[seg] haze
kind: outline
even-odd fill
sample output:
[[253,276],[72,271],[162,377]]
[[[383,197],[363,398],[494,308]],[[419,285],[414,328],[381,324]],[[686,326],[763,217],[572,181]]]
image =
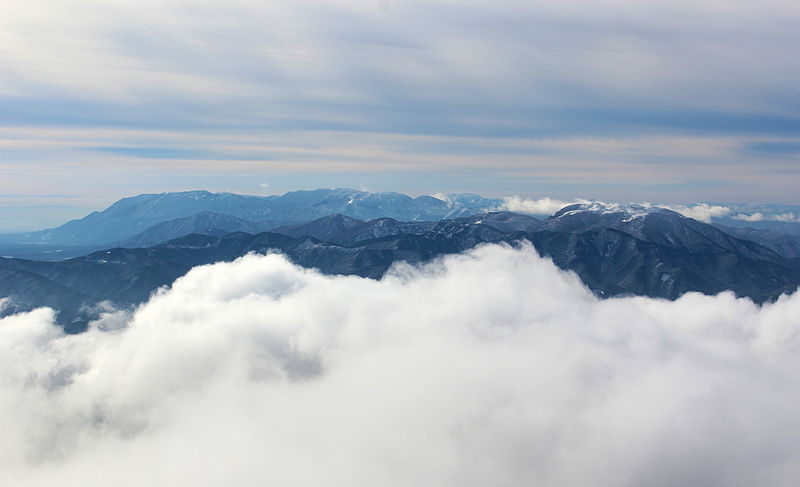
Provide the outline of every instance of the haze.
[[484,196],[662,202],[797,203],[797,157],[800,152],[800,65],[795,47],[800,44],[800,7],[791,2],[767,1],[572,1],[302,1],[284,2],[197,0],[102,1],[7,1],[0,23],[0,212],[19,229],[33,218],[47,226],[59,223],[40,207],[58,204],[62,216],[78,217],[131,194],[194,189],[260,194],[321,187],[360,187],[417,194],[475,192]]

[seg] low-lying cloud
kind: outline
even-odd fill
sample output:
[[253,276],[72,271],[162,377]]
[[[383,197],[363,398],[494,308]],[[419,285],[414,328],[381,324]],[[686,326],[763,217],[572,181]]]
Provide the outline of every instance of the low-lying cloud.
[[0,319],[0,484],[33,486],[288,485],[628,486],[691,485],[717,486],[750,485],[793,486],[800,475],[800,378],[800,292],[763,307],[725,293],[714,297],[690,294],[674,302],[642,298],[597,300],[573,274],[561,271],[525,244],[519,248],[486,246],[418,268],[399,265],[383,281],[327,276],[292,265],[280,255],[247,256],[235,261],[196,268],[130,315],[109,313],[84,334],[66,337],[53,323],[53,311],[44,309]]
[[785,223],[800,222],[800,217],[799,217],[793,213],[786,213],[771,215],[766,215],[761,212],[757,212],[750,214],[740,213],[733,215],[734,219],[750,222],[766,221],[787,222]]
[[701,203],[696,205],[682,205],[664,206],[667,208],[677,212],[687,217],[708,223],[713,218],[720,218],[728,216],[732,211],[729,207],[717,205],[710,205],[705,203]]
[[559,200],[546,197],[539,199],[528,199],[517,196],[511,196],[503,199],[503,203],[499,209],[513,212],[536,215],[551,215],[566,206],[576,203],[588,202],[588,200],[576,200],[572,202],[566,202]]

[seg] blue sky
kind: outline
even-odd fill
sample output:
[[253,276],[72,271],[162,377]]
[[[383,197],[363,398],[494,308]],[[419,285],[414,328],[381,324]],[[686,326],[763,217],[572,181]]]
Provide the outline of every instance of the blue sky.
[[800,143],[800,3],[770,1],[487,1],[358,1],[84,0],[8,1],[0,18],[0,202],[3,229],[39,221],[52,205],[79,214],[130,194],[199,188],[255,194],[317,187],[348,186],[410,193],[474,192],[489,196],[596,198],[618,201],[798,203]]

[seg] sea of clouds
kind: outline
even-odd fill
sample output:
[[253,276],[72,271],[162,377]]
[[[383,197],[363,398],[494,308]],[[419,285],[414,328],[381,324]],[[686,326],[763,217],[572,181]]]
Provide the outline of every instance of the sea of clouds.
[[21,486],[266,486],[409,486],[587,486],[795,486],[800,473],[800,292],[761,307],[727,293],[712,297],[691,293],[674,302],[638,297],[597,300],[574,274],[561,271],[527,245],[513,248],[491,244],[417,268],[400,264],[383,281],[326,275],[292,265],[280,255],[248,255],[234,262],[197,267],[132,313],[110,312],[83,334],[66,336],[53,323],[53,311],[44,309],[0,319],[0,484]]

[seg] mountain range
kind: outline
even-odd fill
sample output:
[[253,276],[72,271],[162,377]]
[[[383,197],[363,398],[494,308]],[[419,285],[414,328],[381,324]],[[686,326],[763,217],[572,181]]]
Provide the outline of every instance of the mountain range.
[[[399,193],[363,191],[341,188],[290,192],[283,195],[262,197],[200,191],[140,195],[123,199],[101,211],[94,212],[81,219],[71,221],[57,228],[28,233],[0,235],[0,256],[55,261],[85,255],[93,251],[117,247],[135,248],[151,246],[192,233],[220,236],[237,231],[256,233],[288,227],[335,214],[366,221],[384,217],[400,221],[437,221],[504,209],[504,200],[487,198],[472,194],[455,194],[412,198]],[[787,257],[800,257],[800,222],[763,219],[754,222],[726,216],[713,218],[713,224],[725,232],[759,243]],[[748,208],[756,212],[795,212],[796,207],[782,205],[738,206],[728,205],[737,211]],[[605,205],[609,208],[621,208],[617,205]]]
[[[124,309],[145,301],[155,289],[169,284],[195,266],[220,261],[229,261],[251,252],[279,251],[301,266],[316,268],[325,273],[381,278],[395,262],[422,263],[446,254],[460,252],[485,242],[518,245],[525,240],[563,269],[575,272],[598,296],[638,295],[674,299],[689,290],[711,294],[727,290],[763,303],[795,290],[800,284],[800,261],[791,240],[758,233],[754,236],[739,229],[728,231],[663,208],[589,203],[566,206],[546,219],[502,211],[477,211],[482,201],[470,206],[393,196],[342,202],[345,191],[333,199],[312,195],[319,205],[285,212],[260,213],[255,207],[237,208],[238,216],[205,209],[195,214],[158,222],[105,249],[58,261],[0,258],[0,295],[13,298],[0,313],[5,314],[47,305],[59,311],[59,321],[69,332],[80,332],[107,302]],[[76,230],[74,241],[87,242],[92,222],[126,221],[121,215],[131,213],[139,223],[158,219],[130,203],[139,197],[123,200],[104,211],[46,233],[38,232],[38,237],[63,235],[64,227]],[[175,196],[160,198],[145,194],[146,207],[159,212],[159,218],[170,218],[188,210],[168,210],[165,200],[182,207]],[[298,223],[282,223],[316,215],[345,204],[351,214],[334,213]],[[185,195],[206,208],[206,193],[193,192]],[[107,223],[93,235],[121,235]],[[298,192],[299,204],[308,205],[307,192]],[[356,218],[353,214],[379,215],[370,219]],[[404,218],[387,217],[383,212],[402,214]],[[218,198],[230,202],[229,194]],[[772,241],[772,247],[757,239]]]
[[[0,236],[0,243],[56,246],[99,247],[129,242],[151,242],[155,235],[164,241],[164,235],[174,232],[192,225],[201,227],[211,223],[222,229],[257,230],[265,231],[283,225],[302,223],[333,214],[340,214],[363,220],[386,217],[404,221],[438,220],[480,213],[499,206],[503,201],[467,194],[453,194],[440,199],[430,196],[410,197],[401,193],[387,192],[371,192],[348,189],[318,189],[305,191],[294,191],[278,196],[255,196],[199,191],[140,195],[122,199],[102,211],[93,212],[81,219],[71,221],[57,228],[27,233]],[[204,221],[198,221],[199,214],[207,214]],[[161,223],[167,223],[158,228],[152,228]],[[222,215],[230,218],[223,222]]]

